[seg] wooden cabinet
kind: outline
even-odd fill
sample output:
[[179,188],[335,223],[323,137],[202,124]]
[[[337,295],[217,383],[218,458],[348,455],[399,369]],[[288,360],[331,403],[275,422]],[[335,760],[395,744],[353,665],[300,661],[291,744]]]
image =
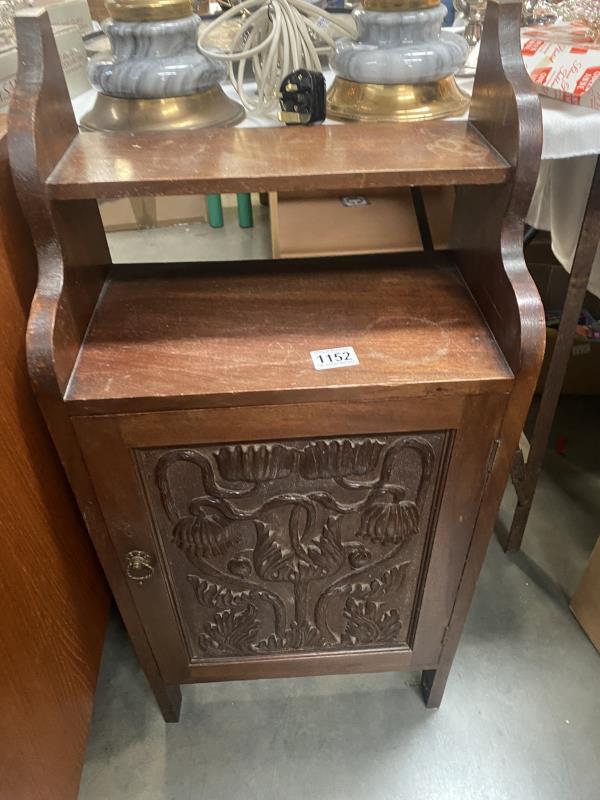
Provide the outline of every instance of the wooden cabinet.
[[[28,342],[31,378],[127,626],[166,720],[178,718],[181,683],[358,671],[421,669],[426,703],[439,705],[540,366],[544,339],[543,311],[522,257],[522,229],[541,151],[541,109],[521,63],[518,33],[521,3],[490,0],[470,121],[175,132],[166,137],[77,132],[45,14],[28,11],[17,21],[22,63],[11,121],[11,158],[22,201],[36,239],[41,276],[30,319]],[[371,256],[224,264],[111,265],[97,209],[97,198],[227,191],[307,192],[392,189],[413,185],[456,187],[456,208],[449,250]],[[310,353],[329,347],[355,349],[359,363],[340,369],[315,370]],[[53,135],[42,139],[51,118]]]
[[171,682],[384,669],[436,663],[487,476],[504,396],[451,401],[442,408],[437,401],[391,399],[374,403],[292,405],[279,409],[268,407],[78,418],[74,424],[110,531],[134,593],[163,677]]

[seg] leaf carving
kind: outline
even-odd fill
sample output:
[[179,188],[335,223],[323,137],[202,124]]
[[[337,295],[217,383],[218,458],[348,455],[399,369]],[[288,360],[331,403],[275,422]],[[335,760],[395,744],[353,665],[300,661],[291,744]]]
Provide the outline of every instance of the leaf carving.
[[346,556],[342,543],[341,524],[341,517],[331,515],[328,519],[321,534],[313,540],[312,544],[308,546],[307,553],[310,560],[319,570],[319,577],[335,575],[344,564]]
[[[371,603],[379,606],[383,602],[388,600],[388,595],[393,595],[397,597],[402,588],[410,562],[406,561],[401,564],[393,566],[382,573],[381,577],[367,582],[346,582],[340,581],[322,593],[316,606],[315,613],[317,626],[326,634],[333,638],[333,634],[327,622],[327,609],[332,598],[337,595],[343,594],[347,595],[346,605],[344,611],[344,616],[354,624],[359,622],[353,618],[361,616],[361,637],[366,637],[365,629],[371,629],[371,634],[375,635],[372,623],[377,621],[369,616],[366,612],[367,605],[363,613],[361,604]],[[355,632],[347,634],[351,637],[359,635]],[[376,638],[373,643],[380,640]],[[343,636],[341,641],[346,641]],[[367,607],[372,610],[373,606]]]
[[238,607],[251,599],[253,593],[252,590],[236,591],[205,579],[195,575],[189,575],[188,580],[192,583],[197,600],[203,607],[208,608],[226,609]]
[[277,541],[275,532],[263,523],[257,522],[255,526],[256,530],[257,542],[253,554],[254,567],[256,572],[264,581],[292,581],[294,574],[294,566],[291,551],[285,551]]
[[[341,536],[341,520],[332,514],[328,519],[321,534],[313,539],[309,545],[305,546],[296,538],[296,546],[294,551],[285,549],[277,542],[277,533],[262,523],[256,523],[257,542],[253,554],[255,571],[263,580],[276,581],[308,581],[336,574],[343,565],[346,558]],[[299,515],[295,514],[293,509],[290,519],[291,536],[296,537],[297,533],[293,526],[298,525]]]
[[391,609],[386,612],[381,611],[381,604],[370,600],[358,600],[348,595],[344,610],[344,616],[347,621],[345,628],[342,634],[342,642],[351,645],[361,645],[390,644],[397,640],[400,634],[402,625],[398,609]]
[[278,634],[285,629],[286,621],[286,614],[284,605],[279,596],[265,587],[255,586],[251,584],[246,588],[236,590],[194,574],[189,574],[188,579],[192,584],[198,603],[205,608],[218,609],[238,609],[250,601],[267,603],[272,609],[275,629]]
[[299,650],[312,649],[327,645],[318,629],[313,625],[306,622],[298,624],[295,620],[288,629],[284,632],[283,636],[272,634],[255,645],[256,652],[268,652],[284,650]]
[[335,594],[347,594],[358,599],[364,599],[369,598],[379,601],[385,599],[386,594],[391,594],[397,592],[401,589],[409,562],[404,562],[389,569],[383,572],[380,578],[374,579],[369,582],[361,582],[349,583],[337,585],[327,593],[332,596]]
[[199,644],[207,653],[215,655],[252,653],[254,643],[259,627],[259,622],[256,618],[256,607],[250,603],[242,610],[237,612],[231,609],[227,609],[216,614],[213,622],[206,623],[199,637]]

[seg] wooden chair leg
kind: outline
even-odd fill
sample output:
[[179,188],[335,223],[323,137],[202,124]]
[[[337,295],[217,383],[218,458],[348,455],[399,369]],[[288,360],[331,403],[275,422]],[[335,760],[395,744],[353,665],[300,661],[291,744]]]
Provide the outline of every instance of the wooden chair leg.
[[599,243],[600,219],[600,158],[596,168],[581,229],[558,333],[536,419],[527,462],[517,463],[518,470],[513,469],[512,477],[518,496],[518,501],[508,537],[504,545],[505,551],[518,551],[520,547],[530,512],[562,387],[570,356],[574,336]]

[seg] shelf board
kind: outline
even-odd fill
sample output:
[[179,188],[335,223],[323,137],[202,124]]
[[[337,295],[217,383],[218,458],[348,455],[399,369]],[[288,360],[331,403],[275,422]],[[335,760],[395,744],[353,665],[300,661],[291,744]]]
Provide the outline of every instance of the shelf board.
[[[152,265],[116,266],[98,304],[65,396],[73,414],[163,408],[200,407],[365,398],[380,394],[417,395],[448,391],[470,393],[509,390],[514,378],[455,267],[445,255],[414,254],[301,262],[265,262],[248,266]],[[360,362],[359,366],[321,371],[314,370],[310,355],[312,350],[353,345]]]
[[284,128],[235,128],[139,135],[113,133],[83,132],[76,137],[48,179],[49,194],[56,199],[106,198],[130,195],[193,194],[269,191],[301,191],[388,188],[415,185],[493,184],[506,182],[511,167],[468,123],[435,120],[424,123],[368,123],[326,126],[292,126]]

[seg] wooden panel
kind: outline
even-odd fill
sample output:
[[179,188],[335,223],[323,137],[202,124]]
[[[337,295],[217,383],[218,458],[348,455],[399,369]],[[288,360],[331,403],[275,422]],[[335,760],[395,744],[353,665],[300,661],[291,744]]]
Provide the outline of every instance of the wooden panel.
[[435,250],[444,250],[449,248],[455,201],[455,187],[427,187],[422,190],[422,195],[433,246]]
[[[485,386],[506,386],[513,378],[455,269],[449,266],[393,267],[395,260],[388,257],[375,269],[350,269],[350,261],[329,269],[291,268],[282,274],[269,270],[212,274],[192,266],[118,271],[104,294],[83,347],[66,399],[93,407],[92,401],[113,401],[137,397],[158,399],[193,397],[198,405],[267,401],[275,392],[279,402],[297,399],[324,399],[337,389],[346,398],[368,387],[419,389],[420,393],[460,386],[461,391],[478,391]],[[353,345],[361,364],[351,368],[317,371],[311,363],[310,350]]]
[[[168,681],[219,680],[424,667],[435,665],[472,533],[472,524],[484,482],[491,443],[505,396],[407,399],[384,403],[355,403],[226,409],[76,418],[75,424],[115,545],[120,552],[123,572],[130,549],[143,549],[153,558],[154,574],[146,581],[131,581],[149,638],[159,658],[162,673]],[[343,559],[357,570],[351,584],[360,584],[363,570],[361,546],[373,555],[406,556],[415,561],[404,592],[393,595],[403,610],[401,638],[384,648],[381,641],[370,648],[321,648],[318,660],[314,648],[283,646],[276,652],[235,653],[244,644],[234,637],[230,654],[216,652],[202,659],[196,638],[212,620],[197,603],[188,574],[211,582],[226,581],[217,603],[233,603],[236,614],[247,599],[256,605],[257,616],[266,614],[263,596],[244,597],[239,581],[249,581],[247,558],[254,576],[260,553],[246,552],[256,534],[240,525],[217,530],[233,506],[249,510],[257,496],[286,558],[286,535],[305,519],[286,512],[276,521],[269,503],[278,485],[290,503],[300,495],[323,502],[327,491],[335,496],[331,503],[353,503],[356,493],[384,502],[387,491],[399,491],[401,483],[407,494],[395,508],[401,514],[412,502],[420,510],[418,532],[396,544],[377,542],[378,534],[390,535],[407,521],[372,528],[374,539],[363,539],[371,530],[361,509],[358,533],[351,535],[352,512],[342,524]],[[357,475],[340,476],[335,488],[330,478],[318,480],[324,491],[306,492],[311,482],[307,467],[348,465],[351,456],[334,447],[338,462],[312,459],[315,439],[327,438],[332,429],[339,439],[382,441],[375,467],[362,452]],[[252,577],[260,593],[270,589],[282,597],[288,619],[295,604],[283,572],[266,580]],[[310,537],[299,542],[308,549],[304,560],[326,560],[336,549],[325,545],[326,536]],[[277,441],[296,449],[294,474],[269,477],[290,466],[274,444],[268,461],[265,430]],[[432,459],[401,449],[393,458],[385,458],[386,443],[392,440],[433,451]],[[205,442],[239,441],[240,431],[256,446],[245,448],[246,458],[235,447],[207,446]],[[307,615],[321,621],[314,586],[306,592]],[[439,429],[456,431],[448,473],[451,483],[443,492],[450,441]],[[259,489],[235,478],[247,478],[246,468],[263,470]],[[214,507],[205,518],[208,527],[191,520],[202,501]],[[339,626],[343,620],[333,606],[326,612],[329,626]],[[211,602],[216,597],[207,583],[201,594]],[[361,490],[343,486],[343,482],[368,483]],[[418,417],[421,432],[410,434]],[[431,552],[433,567],[423,574]],[[413,654],[406,646],[419,638]],[[378,433],[397,429],[397,436]],[[328,578],[317,578],[326,590]],[[332,516],[344,516],[335,506]],[[270,556],[268,567],[278,570]],[[227,422],[236,419],[236,430]]]
[[299,197],[270,193],[271,232],[274,257],[289,258],[332,256],[350,254],[413,252],[422,250],[422,243],[410,189],[397,189],[394,195],[366,193],[362,205],[344,205],[341,195],[320,197]]
[[[130,447],[152,447],[181,445],[204,442],[232,443],[248,440],[248,430],[256,439],[283,438],[299,438],[305,434],[307,405],[289,403],[278,406],[276,414],[266,415],[262,406],[208,408],[207,409],[122,415],[118,416],[121,439]],[[389,420],[393,420],[395,431],[406,432],[418,429],[446,429],[459,427],[465,398],[458,395],[435,395],[419,397],[417,402],[389,392],[386,397],[366,398],[360,402],[346,402],[342,405],[328,402],[310,403],[311,435],[341,436],[352,432],[382,434],[388,430]],[[89,429],[94,417],[73,417],[75,428]]]
[[284,128],[239,128],[139,135],[94,132],[79,134],[48,180],[50,194],[56,198],[103,198],[126,195],[277,191],[312,191],[318,189],[361,189],[417,185],[503,183],[509,175],[508,166],[474,129],[462,122],[428,121],[427,123],[338,125],[332,126],[292,126]]
[[16,200],[8,168],[4,130],[0,135],[0,384],[0,504],[2,511],[0,646],[0,799],[5,800],[74,800],[77,794],[108,613],[108,592],[87,535],[30,388],[25,359],[26,314],[34,291],[37,270],[34,251]]
[[[168,682],[214,679],[223,664],[222,677],[241,678],[285,674],[283,662],[289,661],[288,674],[324,674],[338,667],[345,671],[376,670],[395,663],[399,669],[412,663],[407,646],[413,640],[423,583],[423,573],[431,548],[452,436],[463,415],[464,398],[405,399],[381,404],[318,404],[279,408],[274,406],[75,418],[75,426],[125,576],[129,551],[142,550],[151,555],[155,572],[146,581],[129,580],[162,673]],[[291,503],[304,496],[303,508],[316,508],[311,536],[304,532],[297,544],[307,565],[325,572],[310,579],[295,598],[284,571],[254,580],[261,592],[277,593],[288,621],[283,630],[290,644],[273,653],[257,651],[248,661],[238,653],[201,655],[197,641],[199,624],[213,619],[198,619],[194,589],[186,575],[212,579],[216,570],[232,583],[243,583],[247,560],[261,564],[260,548],[249,558],[244,540],[257,536],[242,523],[224,534],[231,546],[218,553],[225,540],[214,530],[187,529],[185,507],[201,500],[205,488],[216,504],[205,521],[211,524],[232,512],[227,503],[250,512],[257,501],[284,554],[287,536],[307,522],[301,510],[292,516],[290,506],[274,508],[282,497]],[[397,610],[402,629],[371,644],[372,653],[339,644],[322,648],[323,664],[312,659],[316,646],[294,646],[295,636],[307,636],[307,619],[322,619],[315,592],[352,571],[358,585],[370,570],[390,592],[384,612]],[[210,446],[228,428],[224,413],[236,418],[249,446],[245,462],[234,445]],[[344,622],[336,593],[326,611],[326,624],[340,628]],[[410,561],[401,586],[384,581],[383,571]],[[238,478],[249,468],[261,469],[264,479],[256,489]],[[444,619],[431,620],[428,626],[434,652],[441,639]],[[399,502],[387,509],[398,518],[384,525],[378,514],[394,491]],[[327,517],[327,502],[332,504],[330,517],[346,517],[332,539],[324,529],[338,523]],[[284,446],[270,448],[275,458],[267,464],[265,431]],[[330,438],[336,436],[325,460],[318,455],[323,445],[313,442]],[[239,602],[230,584],[220,600]],[[455,487],[455,496],[473,491],[472,483]],[[328,576],[327,564],[336,551],[339,557],[330,562],[337,574]],[[327,469],[339,479],[314,478]],[[414,435],[412,425],[417,415],[423,429]],[[266,614],[264,603],[254,594],[258,612]],[[265,569],[278,571],[270,554]],[[202,549],[209,538],[212,555]],[[351,439],[351,444],[340,448],[340,441]],[[333,544],[340,532],[341,549]],[[438,584],[438,593],[444,591],[445,582]],[[396,430],[395,436],[378,432]],[[389,658],[381,647],[388,645]]]
[[426,668],[431,665],[415,662],[414,654],[407,648],[388,648],[366,650],[346,651],[288,654],[279,657],[267,656],[220,659],[190,664],[188,675],[181,682],[216,682],[234,680],[249,680],[273,678],[388,672],[401,670]]
[[433,500],[451,435],[441,432],[410,435],[353,436],[178,448],[144,448],[134,453],[151,510],[191,660],[308,652],[331,652],[379,647],[412,647],[420,582],[427,565],[425,556],[432,534]]

